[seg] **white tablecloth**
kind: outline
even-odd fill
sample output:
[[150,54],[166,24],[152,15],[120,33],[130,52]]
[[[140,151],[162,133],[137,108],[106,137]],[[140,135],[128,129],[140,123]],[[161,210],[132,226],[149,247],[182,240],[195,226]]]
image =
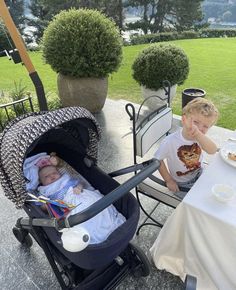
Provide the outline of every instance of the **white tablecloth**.
[[231,185],[236,188],[236,168],[229,165],[224,162],[218,153],[210,164],[182,202],[168,219],[157,238],[150,251],[157,269],[164,269],[184,279],[187,273],[197,277],[197,289],[209,289],[232,290],[236,290],[236,198],[232,201],[228,203],[222,203],[216,200],[211,191],[212,186],[217,183],[223,183]]

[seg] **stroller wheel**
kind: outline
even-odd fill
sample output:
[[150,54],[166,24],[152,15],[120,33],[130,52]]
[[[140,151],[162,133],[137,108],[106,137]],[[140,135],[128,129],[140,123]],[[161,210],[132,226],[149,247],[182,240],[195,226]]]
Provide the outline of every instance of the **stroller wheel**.
[[141,276],[145,277],[149,275],[151,266],[149,261],[146,255],[140,247],[131,243],[129,244],[132,254],[136,260],[136,265],[134,269],[133,274],[135,277],[139,277]]
[[21,244],[26,246],[27,247],[31,247],[33,243],[32,239],[29,234],[26,230],[15,227],[12,230],[14,235],[16,238]]

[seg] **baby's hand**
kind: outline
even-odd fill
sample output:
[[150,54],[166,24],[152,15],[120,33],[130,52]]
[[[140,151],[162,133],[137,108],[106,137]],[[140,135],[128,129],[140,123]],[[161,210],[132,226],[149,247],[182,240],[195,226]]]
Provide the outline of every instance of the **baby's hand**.
[[179,191],[178,184],[177,186],[176,180],[175,182],[172,178],[170,181],[169,179],[166,183],[166,185],[170,191],[175,192]]
[[73,188],[73,192],[74,194],[78,194],[82,192],[83,190],[83,186],[80,184],[78,185],[77,186]]
[[53,166],[62,167],[64,166],[64,164],[63,160],[58,157],[55,152],[51,152],[50,155],[50,161]]
[[53,166],[57,166],[59,162],[58,157],[56,156],[51,156],[50,159],[50,161]]

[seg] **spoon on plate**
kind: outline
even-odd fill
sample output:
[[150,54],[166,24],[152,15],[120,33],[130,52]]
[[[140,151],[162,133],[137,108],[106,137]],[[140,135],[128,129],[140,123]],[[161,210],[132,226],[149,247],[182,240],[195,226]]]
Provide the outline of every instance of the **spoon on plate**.
[[236,138],[232,137],[231,137],[227,139],[229,140],[227,141],[231,141],[236,142]]

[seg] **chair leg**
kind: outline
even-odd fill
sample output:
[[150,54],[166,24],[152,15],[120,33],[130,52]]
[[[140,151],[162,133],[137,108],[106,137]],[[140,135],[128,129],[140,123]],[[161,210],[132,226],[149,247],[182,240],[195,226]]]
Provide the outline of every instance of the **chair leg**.
[[[141,209],[144,213],[146,216],[143,222],[138,228],[136,234],[137,235],[139,235],[140,230],[143,226],[150,225],[156,226],[161,228],[162,226],[163,228],[163,224],[162,224],[155,219],[151,216],[152,214],[156,209],[160,203],[161,202],[157,202],[157,203],[151,211],[149,214],[144,208],[140,201],[138,193],[136,193],[137,198],[139,205]],[[147,223],[147,221],[149,218],[152,222]]]
[[142,223],[138,228],[136,234],[138,236],[140,231],[143,226],[150,225],[155,226],[161,228],[163,227],[163,225],[157,222],[155,223]]

